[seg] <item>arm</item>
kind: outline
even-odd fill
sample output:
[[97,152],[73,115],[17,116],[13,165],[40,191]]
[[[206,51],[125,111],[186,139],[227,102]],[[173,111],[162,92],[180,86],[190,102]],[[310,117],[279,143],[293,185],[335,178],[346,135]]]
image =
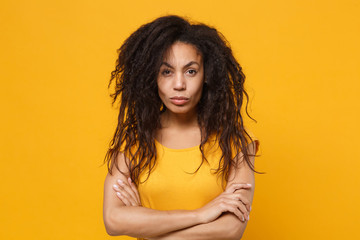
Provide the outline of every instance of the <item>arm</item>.
[[[125,159],[123,155],[119,155],[118,161],[120,172],[114,166],[112,175],[108,174],[106,177],[104,187],[104,205],[103,214],[106,230],[109,235],[126,235],[141,238],[149,238],[158,236],[197,225],[211,222],[218,218],[223,212],[232,212],[239,217],[243,217],[243,213],[247,211],[244,205],[237,199],[241,199],[241,195],[234,191],[242,188],[251,188],[245,184],[234,184],[223,193],[202,208],[194,210],[182,210],[160,211],[139,206],[136,199],[131,205],[129,201],[119,201],[118,197],[112,189],[116,179],[121,179],[123,183],[127,182],[127,177],[129,173],[125,163]],[[128,190],[121,192],[124,194],[132,192],[130,187],[124,184],[123,188]],[[127,197],[133,200],[137,197]],[[244,202],[246,199],[242,199]]]
[[[123,175],[114,168],[114,174],[106,176],[104,195],[104,221],[107,232],[111,235],[126,235],[136,237],[145,237],[159,239],[155,236],[160,236],[166,239],[188,239],[188,234],[194,237],[194,234],[201,234],[202,237],[208,237],[202,239],[224,239],[224,231],[234,233],[226,239],[232,239],[232,236],[238,234],[239,225],[240,220],[234,221],[234,217],[238,219],[243,217],[243,213],[247,212],[245,204],[249,210],[249,202],[241,195],[237,189],[248,188],[252,189],[245,184],[228,184],[227,190],[202,208],[191,211],[182,210],[160,211],[132,205],[127,207],[122,201],[118,201],[115,193],[112,194],[112,184],[116,182],[115,179],[120,179],[125,183],[128,171],[124,162],[124,157],[119,158],[119,169],[127,174]],[[235,215],[226,214],[217,220],[220,215],[226,212],[233,212]],[[213,230],[216,235],[209,238],[209,234]],[[217,225],[208,225],[209,222],[217,221]],[[195,228],[198,224],[204,225],[199,229]],[[237,177],[230,182],[233,183],[239,179]],[[183,231],[176,231],[183,229]],[[239,201],[240,199],[244,204]],[[180,234],[177,236],[173,235]]]
[[185,239],[190,240],[194,239],[199,240],[233,240],[231,239],[238,240],[241,238],[242,234],[238,234],[241,225],[246,225],[246,222],[241,222],[234,214],[230,213],[226,213],[214,221],[209,223],[197,225],[192,227],[187,228],[175,231],[158,237],[150,238],[152,240],[183,240]]
[[104,194],[103,217],[106,230],[109,235],[126,235],[139,238],[146,237],[156,236],[181,229],[200,224],[201,222],[197,215],[192,211],[184,210],[164,211],[160,211],[138,206],[126,207],[124,203],[117,198],[112,189],[113,184],[116,182],[116,179],[120,179],[126,182],[126,177],[129,176],[129,172],[127,168],[123,154],[119,154],[118,162],[120,170],[125,173],[125,176],[122,174],[114,167],[111,175],[108,173],[105,180],[104,187]]
[[[232,213],[226,213],[214,221],[204,224],[194,226],[184,229],[172,232],[164,235],[157,238],[152,238],[155,240],[165,240],[170,239],[174,240],[183,239],[195,239],[200,240],[213,239],[234,239],[238,240],[241,239],[247,225],[247,221],[243,222],[237,217]],[[241,193],[245,198],[249,200],[251,206],[253,199],[255,182],[254,173],[244,161],[243,162],[239,161],[241,162],[240,166],[236,169],[232,167],[229,174],[228,186],[235,182],[240,183],[250,183],[253,187],[250,189],[240,189],[236,191]],[[256,151],[256,143],[252,142],[252,143],[248,145],[249,151],[250,154],[254,155]],[[252,164],[254,164],[254,157],[250,157]],[[241,161],[242,154],[239,155]]]

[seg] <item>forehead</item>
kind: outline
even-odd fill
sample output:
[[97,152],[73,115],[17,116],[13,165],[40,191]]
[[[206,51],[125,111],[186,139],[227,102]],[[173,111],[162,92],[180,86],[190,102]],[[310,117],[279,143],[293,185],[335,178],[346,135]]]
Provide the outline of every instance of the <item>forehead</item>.
[[176,42],[168,48],[165,52],[163,59],[164,61],[169,62],[179,62],[177,63],[192,61],[202,62],[202,55],[200,51],[193,45],[188,43],[180,42]]

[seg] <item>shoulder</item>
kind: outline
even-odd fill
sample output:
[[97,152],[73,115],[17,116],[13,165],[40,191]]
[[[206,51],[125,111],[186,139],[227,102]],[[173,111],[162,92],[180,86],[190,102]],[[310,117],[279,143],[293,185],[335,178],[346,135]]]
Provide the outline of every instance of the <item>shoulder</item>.
[[258,151],[259,150],[260,142],[258,138],[256,136],[250,129],[245,127],[245,137],[247,141],[247,147],[246,145],[249,154],[256,154]]
[[122,174],[126,176],[129,176],[130,174],[129,167],[128,169],[129,164],[129,160],[126,156],[124,152],[120,151],[116,156],[113,156],[112,162],[109,174],[112,175],[121,173]]

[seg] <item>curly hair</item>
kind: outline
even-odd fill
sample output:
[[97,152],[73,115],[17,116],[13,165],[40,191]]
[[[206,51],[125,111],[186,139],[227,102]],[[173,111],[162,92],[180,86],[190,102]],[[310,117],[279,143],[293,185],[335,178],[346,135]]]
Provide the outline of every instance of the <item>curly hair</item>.
[[201,53],[203,58],[205,82],[202,95],[197,107],[197,118],[201,133],[201,143],[199,147],[202,155],[202,161],[195,173],[199,170],[204,161],[207,161],[204,152],[204,145],[214,133],[222,151],[222,155],[219,161],[219,167],[215,172],[227,179],[231,165],[237,163],[238,158],[233,158],[234,154],[242,152],[246,162],[253,171],[258,173],[249,159],[250,155],[243,146],[247,146],[249,142],[245,134],[251,139],[250,135],[245,131],[241,109],[245,95],[246,99],[246,114],[253,120],[247,111],[249,98],[244,88],[245,76],[241,67],[234,57],[229,44],[222,34],[215,29],[202,23],[193,24],[181,17],[174,15],[159,17],[153,21],[142,26],[128,37],[118,51],[118,58],[116,62],[116,68],[111,73],[108,89],[115,79],[115,92],[109,95],[113,98],[112,105],[120,98],[120,104],[117,127],[104,160],[107,164],[109,173],[112,174],[113,165],[121,172],[117,163],[117,156],[121,151],[129,158],[126,162],[129,169],[131,179],[139,185],[139,175],[148,168],[148,178],[156,162],[155,129],[161,128],[160,116],[166,109],[158,95],[157,78],[163,57],[167,49],[178,41],[195,46]]

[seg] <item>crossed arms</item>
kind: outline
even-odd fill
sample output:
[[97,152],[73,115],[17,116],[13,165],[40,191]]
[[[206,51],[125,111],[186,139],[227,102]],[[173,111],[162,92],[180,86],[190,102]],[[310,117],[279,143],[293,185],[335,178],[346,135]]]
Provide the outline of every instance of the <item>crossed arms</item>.
[[[163,211],[142,207],[139,198],[135,185],[128,180],[129,172],[126,166],[124,156],[119,154],[118,162],[120,170],[126,174],[122,174],[114,167],[112,176],[109,173],[106,177],[104,187],[104,205],[103,214],[106,230],[109,235],[127,235],[132,237],[154,239],[158,240],[173,239],[241,239],[247,224],[247,220],[252,202],[254,193],[254,176],[253,171],[249,168],[245,162],[240,160],[239,167],[230,169],[229,179],[225,191],[207,204],[201,208],[193,210],[179,210]],[[255,154],[255,143],[248,144],[250,154]],[[114,188],[119,178],[123,183]],[[249,158],[254,165],[254,156]]]

